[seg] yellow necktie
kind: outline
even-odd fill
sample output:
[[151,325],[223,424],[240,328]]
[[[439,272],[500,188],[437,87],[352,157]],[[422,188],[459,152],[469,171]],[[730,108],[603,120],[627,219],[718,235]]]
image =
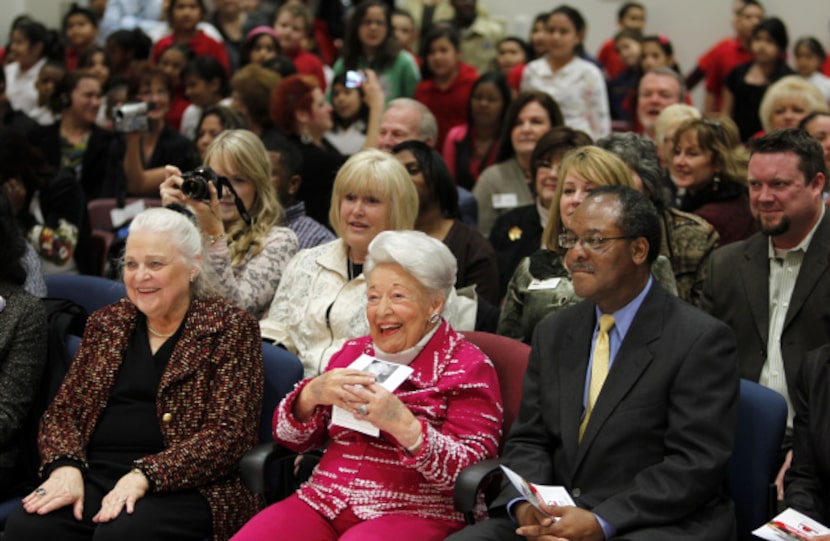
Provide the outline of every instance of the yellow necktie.
[[581,441],[593,409],[608,374],[610,361],[610,341],[608,332],[614,325],[615,321],[613,315],[601,315],[599,323],[599,331],[594,348],[592,363],[592,368],[585,414],[579,429],[579,441]]

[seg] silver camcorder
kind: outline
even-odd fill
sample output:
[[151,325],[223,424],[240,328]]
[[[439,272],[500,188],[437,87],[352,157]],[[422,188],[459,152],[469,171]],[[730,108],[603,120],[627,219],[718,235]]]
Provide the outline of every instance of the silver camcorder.
[[113,114],[115,131],[121,133],[128,133],[149,131],[149,120],[146,114],[155,107],[153,102],[138,102],[136,103],[130,103],[119,106],[113,109]]

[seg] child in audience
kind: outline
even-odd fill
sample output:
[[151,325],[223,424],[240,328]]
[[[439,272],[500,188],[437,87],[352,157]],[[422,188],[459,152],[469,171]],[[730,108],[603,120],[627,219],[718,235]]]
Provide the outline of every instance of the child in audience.
[[311,13],[305,5],[291,2],[282,5],[277,14],[274,28],[282,53],[293,61],[298,73],[313,75],[317,79],[321,90],[325,91],[327,82],[325,77],[321,60],[314,54],[304,50],[303,45],[310,35],[310,31],[313,20]]
[[277,35],[273,28],[266,26],[260,26],[251,30],[248,34],[240,52],[240,66],[245,66],[251,63],[257,64],[263,66],[271,60],[279,56],[281,50]]
[[[196,56],[208,55],[214,57],[230,74],[230,64],[227,52],[223,44],[210,37],[201,30],[197,26],[204,16],[206,12],[203,0],[170,0],[167,13],[172,33],[158,41],[153,48],[152,55],[153,63],[160,64],[162,53],[174,44],[185,45],[189,47]],[[183,62],[180,67],[185,67]]]
[[509,86],[513,91],[514,97],[518,93],[525,66],[531,61],[542,57],[548,52],[549,42],[549,35],[546,23],[549,12],[544,12],[536,15],[533,22],[529,39],[529,55],[526,62],[514,67],[507,76]]
[[95,76],[101,82],[102,88],[106,88],[110,79],[111,71],[109,57],[106,51],[102,46],[94,45],[84,50],[81,54],[78,60],[78,68],[87,70]]
[[221,105],[230,106],[232,101],[228,96],[229,92],[229,80],[222,66],[214,58],[203,56],[190,61],[182,72],[182,77],[185,96],[190,103],[183,113],[180,132],[191,140],[195,140],[198,124],[203,110],[215,105]]
[[531,56],[528,44],[518,37],[514,36],[508,36],[499,41],[497,45],[498,52],[497,61],[497,65],[500,72],[507,76],[517,66],[526,64],[530,59]]
[[384,0],[363,0],[356,7],[349,18],[341,56],[334,65],[333,70],[336,75],[349,70],[359,70],[370,69],[376,72],[387,103],[398,97],[413,97],[419,79],[418,64],[411,54],[401,49],[392,32],[390,8]]
[[407,11],[403,9],[395,9],[392,13],[392,24],[395,38],[402,49],[410,53],[420,61],[415,50],[419,35],[412,15]]
[[611,132],[611,120],[605,80],[599,68],[581,57],[584,51],[582,44],[586,28],[586,23],[581,13],[573,7],[562,5],[553,10],[547,18],[547,28],[550,36],[549,51],[545,57],[535,60],[527,65],[524,71],[520,88],[522,92],[537,90],[549,94],[557,103],[564,117],[566,125],[585,132],[595,140]]
[[650,35],[642,37],[641,47],[642,51],[640,67],[641,67],[641,73],[645,73],[655,68],[666,67],[673,69],[676,73],[681,73],[680,67],[675,60],[674,55],[674,49],[670,40],[662,35]]
[[627,68],[607,83],[612,119],[630,121],[633,117],[632,100],[636,92],[641,74],[640,67],[642,53],[641,34],[639,30],[631,29],[623,29],[617,33],[614,39],[619,56]]
[[48,29],[42,24],[29,18],[19,18],[12,28],[8,50],[8,55],[13,61],[7,63],[4,68],[6,96],[12,109],[28,114],[38,106],[38,93],[35,87],[35,83],[42,67],[49,60],[64,61],[64,53],[57,32]]
[[107,37],[105,47],[110,59],[110,67],[113,75],[118,75],[122,77],[127,77],[133,64],[136,62],[145,60],[149,57],[152,46],[152,41],[141,29],[137,28],[132,30],[118,30],[114,32]]
[[65,63],[68,70],[72,70],[78,67],[78,61],[80,56],[86,49],[95,44],[98,32],[98,17],[92,10],[73,3],[63,19],[62,26],[63,35],[67,46]]
[[346,85],[346,74],[340,74],[333,79],[331,88],[332,102],[332,117],[333,127],[326,133],[325,137],[343,156],[349,156],[357,152],[364,146],[369,112],[368,106],[364,101],[364,93],[361,86]]
[[801,37],[796,43],[794,48],[795,64],[796,73],[806,79],[822,91],[826,100],[830,100],[830,78],[821,72],[821,68],[826,60],[826,53],[824,48],[815,37]]
[[763,129],[759,114],[759,108],[767,87],[782,77],[794,73],[786,63],[784,57],[788,44],[788,36],[786,26],[778,17],[763,19],[753,30],[750,45],[754,60],[736,67],[726,77],[723,98],[723,113],[730,116],[739,128],[741,141],[746,142]]
[[29,117],[44,126],[54,123],[59,118],[61,109],[60,105],[55,98],[55,90],[65,76],[66,70],[62,63],[52,61],[44,64],[39,73],[38,78],[35,84],[38,94],[38,106],[29,113]]
[[438,126],[438,137],[435,147],[441,149],[447,133],[454,125],[464,124],[467,120],[467,105],[472,87],[478,77],[475,68],[461,61],[461,48],[459,34],[452,26],[438,25],[431,28],[422,40],[422,79],[415,88],[415,99],[427,106],[436,118]]
[[186,45],[178,44],[169,47],[162,52],[158,60],[158,66],[169,78],[173,85],[173,93],[170,97],[170,108],[168,112],[166,120],[176,132],[180,130],[183,113],[190,103],[185,94],[182,73],[188,62],[194,58],[194,52]]
[[[621,75],[630,67],[622,58],[619,53],[615,37],[605,41],[598,53],[597,59],[601,64],[605,72],[606,77],[609,81],[614,79]],[[626,2],[619,9],[617,13],[617,25],[620,30],[630,29],[638,31],[642,34],[645,26],[646,16],[645,6],[638,2]]]

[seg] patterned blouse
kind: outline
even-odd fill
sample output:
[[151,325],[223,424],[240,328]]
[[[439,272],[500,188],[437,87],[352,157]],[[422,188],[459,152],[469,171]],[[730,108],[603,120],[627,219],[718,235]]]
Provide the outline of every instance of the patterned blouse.
[[209,260],[218,279],[220,293],[232,304],[249,312],[257,318],[265,316],[279,284],[285,267],[298,250],[298,242],[294,232],[285,227],[273,226],[262,242],[262,249],[256,256],[251,256],[249,251],[242,263],[235,266],[231,265],[230,252],[227,242],[224,237],[206,246]]
[[[390,435],[383,432],[376,438],[331,423],[331,407],[319,407],[307,422],[300,422],[293,415],[293,404],[309,380],[303,382],[278,406],[274,419],[275,438],[281,444],[300,452],[327,445],[325,453],[309,481],[301,486],[298,493],[301,499],[327,518],[333,519],[347,507],[358,517],[367,520],[389,514],[410,515],[426,518],[462,522],[462,516],[454,510],[452,497],[455,480],[459,472],[468,465],[496,455],[500,439],[503,414],[498,378],[490,359],[444,322],[409,366],[415,371],[394,393],[422,423],[423,446],[416,456],[411,455]],[[374,354],[370,336],[350,341],[331,360],[328,370],[347,366],[363,353]]]

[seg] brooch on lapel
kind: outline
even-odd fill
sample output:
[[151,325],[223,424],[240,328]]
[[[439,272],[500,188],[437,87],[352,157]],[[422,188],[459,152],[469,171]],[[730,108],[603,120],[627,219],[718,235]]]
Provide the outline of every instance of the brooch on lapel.
[[519,240],[522,236],[522,231],[520,227],[518,226],[513,226],[508,232],[508,237],[511,241],[515,241]]

